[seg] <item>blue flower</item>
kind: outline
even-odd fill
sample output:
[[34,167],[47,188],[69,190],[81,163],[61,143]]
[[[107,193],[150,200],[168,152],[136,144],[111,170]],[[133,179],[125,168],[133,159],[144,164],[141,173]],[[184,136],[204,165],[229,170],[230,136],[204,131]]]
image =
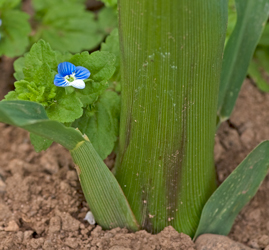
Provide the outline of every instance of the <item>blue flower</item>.
[[90,74],[89,70],[81,66],[77,66],[77,67],[71,63],[67,62],[63,62],[58,65],[58,73],[55,77],[54,80],[54,84],[59,87],[65,87],[72,86],[79,89],[83,89],[85,88],[85,84],[83,80],[89,78]]

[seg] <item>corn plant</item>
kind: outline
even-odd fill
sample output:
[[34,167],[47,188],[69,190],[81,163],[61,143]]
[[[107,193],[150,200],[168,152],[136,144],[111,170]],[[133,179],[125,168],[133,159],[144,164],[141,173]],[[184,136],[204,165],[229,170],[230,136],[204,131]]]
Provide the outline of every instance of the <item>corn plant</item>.
[[[155,0],[118,0],[119,30],[114,30],[102,45],[100,50],[92,53],[85,52],[73,55],[52,50],[48,43],[41,40],[17,63],[15,77],[15,90],[9,93],[0,104],[0,121],[23,128],[31,132],[31,141],[38,151],[45,149],[54,141],[59,143],[69,150],[73,158],[85,197],[97,223],[105,229],[117,227],[125,227],[132,231],[144,229],[155,234],[170,224],[178,231],[196,237],[204,233],[228,234],[236,216],[245,204],[253,197],[268,171],[269,159],[266,153],[269,149],[268,141],[263,142],[253,150],[228,178],[217,189],[213,157],[214,138],[217,125],[229,118],[248,68],[251,59],[269,14],[269,0],[236,0],[237,23],[224,49],[228,16],[228,0],[171,0],[167,1]],[[112,174],[102,160],[113,151],[117,153],[116,164]],[[109,4],[116,4],[111,1],[105,1]]]

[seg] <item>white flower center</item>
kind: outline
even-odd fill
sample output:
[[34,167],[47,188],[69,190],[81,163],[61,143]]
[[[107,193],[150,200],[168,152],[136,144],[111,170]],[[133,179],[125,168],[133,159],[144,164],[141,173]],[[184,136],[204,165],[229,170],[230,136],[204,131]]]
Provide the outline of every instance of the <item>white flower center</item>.
[[66,81],[70,83],[76,80],[75,73],[70,74],[72,75],[66,75],[64,78]]

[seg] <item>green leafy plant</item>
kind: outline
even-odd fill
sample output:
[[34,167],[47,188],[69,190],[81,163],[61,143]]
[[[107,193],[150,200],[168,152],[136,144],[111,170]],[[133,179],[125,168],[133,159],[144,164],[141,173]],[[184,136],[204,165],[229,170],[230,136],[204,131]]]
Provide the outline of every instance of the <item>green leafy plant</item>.
[[[214,138],[216,129],[216,118],[219,123],[229,118],[255,49],[257,45],[269,14],[269,0],[235,0],[237,15],[235,26],[224,47],[226,35],[226,26],[228,18],[228,1],[202,0],[175,0],[165,4],[160,0],[140,0],[136,1],[120,0],[118,4],[119,12],[119,31],[114,29],[101,46],[101,50],[93,53],[83,52],[75,55],[52,50],[49,44],[42,40],[33,45],[29,53],[15,62],[15,90],[9,93],[0,104],[0,120],[9,124],[21,127],[31,132],[31,140],[37,150],[46,149],[52,141],[58,142],[69,150],[77,167],[77,171],[85,197],[96,220],[103,228],[126,227],[130,230],[144,229],[155,234],[170,224],[177,230],[196,237],[204,233],[227,234],[240,210],[254,195],[266,174],[269,166],[269,159],[266,153],[269,146],[269,141],[262,142],[217,189],[216,184],[213,157]],[[115,148],[117,152],[116,164],[112,174],[102,161]]]
[[20,4],[21,0],[2,0],[0,3],[0,18],[1,22],[0,31],[0,56],[5,55],[9,57],[12,57],[20,55],[24,53],[26,49],[29,44],[29,40],[28,35],[31,30],[30,26],[28,22],[29,16],[23,12],[18,9],[18,5]]
[[33,6],[36,12],[35,18],[36,26],[35,34],[32,38],[33,43],[37,41],[41,38],[50,43],[52,48],[63,52],[67,51],[75,53],[85,50],[91,50],[97,47],[101,43],[104,38],[104,36],[111,32],[111,30],[117,26],[117,18],[116,11],[111,8],[105,8],[100,11],[97,20],[94,13],[86,10],[84,4],[85,0],[76,1],[72,0],[63,0],[59,1],[45,0],[47,1],[39,0],[33,0]]

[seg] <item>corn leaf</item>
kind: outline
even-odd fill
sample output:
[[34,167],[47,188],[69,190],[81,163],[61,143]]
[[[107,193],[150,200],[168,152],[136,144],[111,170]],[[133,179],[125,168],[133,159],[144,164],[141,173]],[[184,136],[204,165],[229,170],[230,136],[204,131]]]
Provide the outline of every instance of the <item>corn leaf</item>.
[[210,233],[214,234],[227,235],[229,232],[237,215],[240,211],[256,193],[263,180],[267,174],[269,166],[269,158],[268,154],[269,150],[269,141],[265,141],[255,148],[218,188],[209,199],[203,209],[199,225],[195,235],[195,238],[201,234]]
[[218,105],[218,117],[220,122],[228,119],[234,107],[242,84],[247,72],[249,64],[260,38],[269,14],[269,0],[235,0],[237,13],[237,23],[229,39],[225,48],[220,85]]

